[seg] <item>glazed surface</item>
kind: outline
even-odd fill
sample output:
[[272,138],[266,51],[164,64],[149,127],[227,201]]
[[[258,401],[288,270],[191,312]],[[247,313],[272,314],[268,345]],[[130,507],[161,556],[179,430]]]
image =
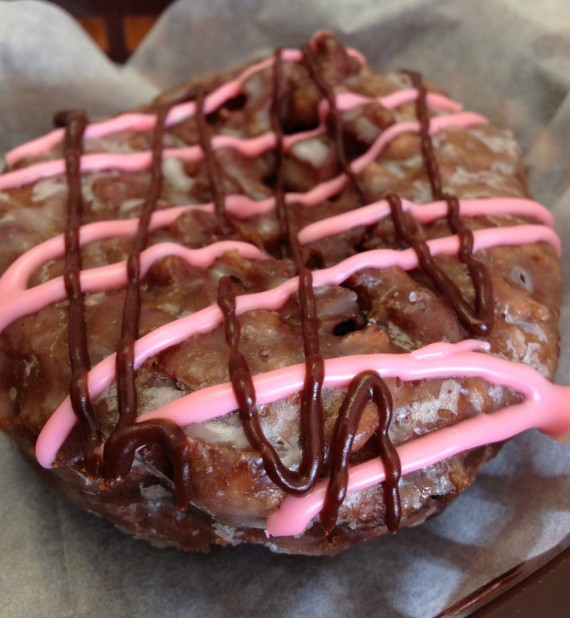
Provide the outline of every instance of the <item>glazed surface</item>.
[[[274,550],[330,553],[385,531],[391,515],[400,510],[403,526],[425,519],[462,491],[495,448],[488,446],[533,425],[553,434],[567,430],[560,411],[564,395],[545,381],[556,367],[559,295],[558,244],[547,209],[527,198],[518,150],[511,136],[437,92],[427,92],[418,75],[373,73],[356,52],[347,51],[326,35],[303,50],[288,50],[188,92],[193,100],[174,105],[166,96],[149,113],[125,115],[93,124],[66,118],[67,128],[8,153],[9,171],[0,177],[5,273],[0,281],[4,404],[2,426],[50,472],[50,482],[78,504],[106,515],[122,527],[158,543],[203,550],[209,543],[268,542]],[[337,441],[337,419],[353,380],[363,373],[375,375],[386,388],[393,405],[361,404],[348,439]],[[299,482],[306,497],[288,497],[287,482],[274,479],[236,408],[248,407],[291,484]],[[330,474],[347,448],[341,485],[328,541],[317,522],[299,539],[264,536],[300,534],[322,508]],[[384,431],[399,460],[389,465],[376,440],[384,408],[394,408]],[[390,500],[381,483],[386,468],[396,473],[397,496]],[[67,334],[75,297],[85,333]],[[74,402],[73,356],[85,380]],[[314,442],[308,442],[304,419],[319,417]],[[144,436],[128,443],[129,459],[115,443],[130,435]],[[545,400],[553,402],[551,419],[538,414]],[[235,378],[236,367],[250,375],[252,383]],[[144,512],[149,529],[136,523]],[[84,338],[83,352],[72,342]]]

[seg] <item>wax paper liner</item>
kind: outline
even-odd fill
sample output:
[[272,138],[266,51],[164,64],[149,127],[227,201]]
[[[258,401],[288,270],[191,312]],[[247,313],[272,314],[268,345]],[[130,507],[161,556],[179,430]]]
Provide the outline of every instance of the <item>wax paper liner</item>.
[[[264,548],[241,546],[200,555],[157,549],[121,534],[113,526],[52,496],[28,469],[5,437],[0,435],[0,615],[8,617],[111,617],[252,615],[334,617],[345,615],[424,618],[432,615],[510,567],[559,543],[570,531],[570,446],[556,443],[535,431],[511,441],[494,461],[486,465],[472,488],[437,518],[421,526],[356,547],[333,559],[274,555]],[[526,4],[513,0],[376,2],[372,0],[302,2],[217,0],[178,2],[165,13],[125,69],[109,62],[71,18],[50,4],[22,1],[0,3],[0,152],[50,129],[54,110],[83,106],[96,118],[144,103],[161,89],[203,72],[230,66],[271,51],[276,46],[298,46],[318,28],[332,29],[347,43],[362,50],[372,65],[383,69],[416,68],[471,109],[484,114],[495,124],[512,128],[527,153],[533,195],[553,209],[565,247],[565,263],[570,239],[570,79],[570,28],[570,5],[564,0]],[[566,293],[562,317],[563,346],[558,382],[570,384],[570,302]]]

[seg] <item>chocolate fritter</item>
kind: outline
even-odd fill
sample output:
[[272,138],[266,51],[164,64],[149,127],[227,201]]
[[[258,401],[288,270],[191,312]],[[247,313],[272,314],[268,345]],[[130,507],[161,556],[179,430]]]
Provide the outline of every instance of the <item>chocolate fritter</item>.
[[[224,240],[249,242],[263,252],[261,259],[249,259],[233,247],[207,266],[192,264],[179,255],[167,254],[131,278],[131,284],[79,294],[85,325],[84,371],[122,350],[115,382],[92,401],[93,415],[73,428],[49,471],[38,465],[33,452],[39,432],[71,390],[74,340],[67,327],[73,300],[60,300],[13,321],[1,334],[1,427],[14,438],[27,459],[53,489],[82,508],[104,515],[124,530],[154,543],[204,551],[212,544],[261,543],[276,551],[329,555],[386,532],[397,510],[401,527],[415,524],[438,512],[470,485],[481,465],[498,451],[496,444],[471,450],[399,478],[396,506],[382,484],[347,495],[333,519],[333,529],[316,520],[301,537],[265,537],[266,517],[278,508],[287,492],[271,475],[265,458],[238,411],[183,427],[158,419],[131,449],[132,466],[117,443],[136,426],[134,418],[203,388],[240,380],[246,392],[250,377],[306,362],[365,354],[403,354],[437,342],[457,342],[476,336],[488,342],[494,355],[530,365],[550,379],[557,363],[560,278],[557,254],[548,243],[497,246],[476,252],[465,249],[472,231],[534,223],[529,217],[498,213],[458,218],[453,225],[450,214],[418,227],[400,200],[421,203],[495,197],[528,197],[519,151],[509,132],[484,124],[445,127],[430,135],[429,124],[444,113],[427,105],[427,93],[417,74],[375,72],[330,35],[319,35],[304,52],[303,62],[274,61],[245,79],[239,93],[216,107],[206,95],[241,75],[245,68],[193,83],[161,97],[145,111],[158,114],[154,130],[120,131],[96,138],[78,137],[79,159],[98,153],[131,153],[155,150],[151,163],[133,171],[110,167],[82,173],[78,225],[113,220],[144,219],[150,213],[185,204],[215,204],[210,209],[187,209],[170,225],[88,242],[72,258],[55,256],[34,272],[30,287],[67,273],[140,258],[141,251],[166,242],[197,250]],[[478,414],[489,414],[521,400],[520,393],[460,373],[454,378],[383,381],[394,404],[387,440],[395,447]],[[306,463],[307,430],[302,419],[304,391],[267,403],[251,403],[265,439],[293,479],[303,477],[311,463],[323,479],[339,464],[334,425],[346,399],[350,386],[322,389],[322,461]],[[72,191],[69,176],[55,175],[0,192],[3,252],[0,256],[2,272],[28,249],[65,231]],[[455,233],[461,237],[467,257],[440,254],[407,271],[400,266],[360,269],[338,285],[311,286],[311,274],[366,251],[389,248],[425,250],[426,242]],[[124,383],[134,357],[134,341],[175,320],[217,305],[224,309],[225,320],[149,357],[134,372],[134,409],[124,413]],[[387,197],[393,211],[384,219],[301,245],[296,233],[312,224]],[[382,411],[368,402],[352,435],[349,460],[353,464],[378,456]],[[281,307],[250,309],[233,319],[235,297],[269,291],[297,276],[308,280]],[[363,170],[353,172],[352,165],[389,130],[420,118],[420,130],[397,133]],[[15,162],[13,170],[69,156],[64,142]],[[275,207],[246,217],[231,208],[238,195],[260,203],[275,197]],[[165,123],[169,111],[180,98],[194,100],[196,113],[173,124]],[[274,142],[255,154],[244,153],[230,138],[254,139],[271,134]],[[339,189],[307,204],[302,194],[345,174]],[[413,87],[418,99],[389,108],[377,99]],[[445,290],[452,284],[480,326],[475,331]],[[374,100],[335,110],[335,99],[347,92]],[[200,158],[166,156],[166,150],[191,146],[207,154]],[[316,318],[308,327],[311,304],[315,303]],[[312,390],[319,391],[318,377],[313,376]],[[126,473],[110,473],[127,463]],[[141,298],[126,312],[133,295]],[[313,130],[301,140],[289,138]],[[90,395],[78,394],[82,406]],[[228,137],[227,146],[214,143]],[[188,500],[179,498],[183,486]]]

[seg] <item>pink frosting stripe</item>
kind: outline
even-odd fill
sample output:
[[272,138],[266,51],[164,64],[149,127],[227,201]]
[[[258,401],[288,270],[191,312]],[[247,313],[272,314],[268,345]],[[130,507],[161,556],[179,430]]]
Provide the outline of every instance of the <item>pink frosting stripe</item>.
[[[25,290],[31,275],[49,261],[63,256],[65,249],[64,235],[58,235],[47,240],[34,247],[19,257],[6,270],[0,278],[0,298],[4,298],[8,295],[20,291]],[[136,231],[139,219],[103,221],[87,224],[80,228],[80,245],[83,246],[89,243],[116,237],[128,237]],[[150,231],[171,226],[179,216],[192,210],[199,210],[210,212],[214,210],[213,204],[203,204],[201,205],[186,205],[162,209],[153,213],[149,226]]]
[[[58,235],[36,246],[18,258],[5,272],[0,279],[0,299],[25,289],[32,274],[50,260],[64,256],[64,235]],[[304,245],[361,225],[369,225],[390,215],[386,200],[381,200],[362,208],[329,218],[303,228],[299,234],[299,241]],[[496,214],[532,216],[548,226],[552,228],[553,218],[550,212],[541,205],[533,201],[519,198],[486,198],[460,201],[461,216],[475,216]],[[94,222],[81,227],[80,234],[81,245],[114,237],[126,237],[134,233],[138,224],[138,219]],[[274,207],[274,201],[272,197],[262,201],[254,201],[242,195],[232,195],[227,198],[227,209],[238,217],[243,218],[269,211]],[[151,231],[172,225],[179,216],[192,210],[200,210],[213,213],[213,203],[194,205],[185,205],[162,209],[153,213],[149,227]],[[422,223],[427,223],[446,215],[446,202],[436,202],[417,205],[402,199],[403,207],[412,213],[414,217]]]
[[[147,169],[151,162],[151,153],[146,151],[126,154],[108,153],[94,153],[83,156],[81,160],[81,172],[96,172],[112,169],[131,172]],[[0,190],[18,187],[35,182],[43,178],[56,176],[64,174],[64,162],[60,159],[37,163],[25,168],[12,171],[0,176]],[[216,150],[224,148],[234,148],[246,157],[255,158],[275,146],[275,135],[270,131],[254,138],[244,139],[226,135],[215,136],[212,140],[212,147]],[[382,133],[366,153],[351,163],[351,167],[355,173],[359,173],[376,158],[391,141],[400,135],[410,132],[417,133],[419,129],[419,123],[415,121],[396,123]],[[485,118],[472,112],[460,112],[455,114],[434,117],[430,123],[430,132],[435,133],[448,128],[464,128],[475,125],[488,123]],[[315,204],[315,195],[340,189],[345,181],[344,174],[304,194],[290,194],[292,200]],[[199,146],[190,146],[185,148],[165,149],[163,158],[174,158],[186,161],[196,162],[203,160],[203,152]],[[284,142],[287,147],[299,139],[295,137]]]
[[[140,415],[139,422],[162,418],[171,420],[182,426],[212,420],[238,408],[231,382],[204,388],[171,402],[156,410]],[[384,377],[396,377],[401,375],[394,368],[393,358],[422,359],[421,355],[407,354],[398,355],[378,353],[346,356],[325,360],[326,373],[324,384],[325,388],[343,388],[359,373],[368,370],[378,371]],[[258,405],[268,404],[290,396],[302,390],[305,378],[305,368],[303,364],[297,364],[253,376]],[[445,344],[438,356],[442,358],[445,351],[451,356],[465,350],[488,349],[487,343],[471,340],[467,340],[456,344]],[[431,345],[417,351],[432,355],[432,359],[437,351]],[[422,367],[416,363],[415,368]],[[445,345],[453,345],[446,349]]]
[[[217,306],[211,306],[193,314],[164,325],[137,341],[135,352],[135,363],[138,367],[151,356],[196,334],[209,332],[221,323],[222,315]],[[418,267],[417,257],[412,248],[400,251],[383,249],[357,254],[329,268],[314,272],[313,283],[315,287],[340,284],[354,273],[366,268],[387,268],[395,265],[408,270]],[[474,252],[496,246],[508,244],[515,245],[540,242],[548,242],[560,251],[560,242],[553,230],[541,225],[521,225],[510,228],[495,228],[474,231]],[[46,467],[50,466],[76,420],[68,396],[57,409],[43,428],[36,446],[36,454],[39,462]],[[297,289],[298,283],[297,278],[292,278],[273,289],[258,293],[239,296],[236,300],[236,314],[240,315],[248,311],[261,309],[278,310]],[[114,354],[92,369],[89,376],[89,389],[92,397],[98,397],[114,380]],[[432,254],[456,254],[459,248],[459,241],[456,235],[427,241]],[[97,282],[102,288],[93,287],[86,270],[81,276],[82,289],[104,289],[105,281],[103,270],[117,267],[113,266],[97,269]],[[31,304],[30,300],[17,304],[19,311],[26,311]],[[195,422],[191,419],[187,421],[178,416],[180,423]],[[186,406],[181,414],[191,413]],[[32,288],[30,295],[38,290]],[[124,266],[122,272],[125,278]]]
[[[522,403],[488,415],[480,415],[399,446],[404,475],[476,446],[502,440],[534,426],[553,436],[570,431],[570,412],[565,406],[570,390],[551,384],[531,367],[491,356],[486,342],[464,341],[457,344],[437,343],[408,354],[375,354],[326,359],[324,387],[345,387],[358,372],[372,369],[385,378],[398,377],[403,380],[463,377],[477,377],[512,388],[527,397]],[[67,297],[61,276],[27,290],[28,279],[44,264],[63,255],[65,245],[61,235],[39,245],[16,260],[0,280],[0,330],[19,318]],[[529,216],[543,223],[474,231],[474,252],[493,247],[548,242],[560,253],[560,241],[552,229],[552,215],[536,202],[515,198],[494,198],[460,201],[462,216],[499,215]],[[204,388],[140,416],[138,422],[150,419],[170,419],[183,426],[216,418],[237,408],[231,382]],[[152,356],[199,333],[208,333],[221,324],[224,317],[216,304],[155,329],[135,343],[135,363],[137,367]],[[365,251],[313,274],[313,286],[338,285],[361,269],[397,266],[407,270],[418,267],[417,255],[412,249]],[[248,259],[264,259],[264,254],[251,244],[235,241],[223,241],[198,250],[167,242],[153,245],[141,254],[142,276],[158,259],[175,255],[198,267],[207,268],[226,251],[235,250]],[[276,536],[302,533],[322,507],[326,480],[303,498],[287,497],[267,521],[267,534]],[[369,225],[390,214],[386,201],[379,201],[354,211],[305,227],[298,236],[302,243],[314,242],[359,225]],[[77,420],[67,397],[45,424],[36,444],[38,463],[49,468]],[[300,363],[253,377],[259,404],[269,403],[302,391],[306,368]],[[444,113],[430,118],[430,134],[487,123],[486,118],[463,110],[462,106],[441,94],[429,92],[426,99],[431,109]],[[109,170],[140,171],[151,166],[151,152],[145,151],[126,154],[94,152],[81,157],[82,172]],[[129,113],[87,126],[86,139],[94,140],[123,131],[153,131],[157,118],[152,114]],[[270,290],[236,298],[236,315],[259,309],[278,310],[299,287],[295,277]],[[238,76],[210,93],[204,101],[207,114],[244,92],[245,81],[274,64],[272,56],[247,67]],[[81,288],[86,294],[125,286],[127,266],[121,262],[81,271]],[[267,132],[248,139],[221,134],[212,137],[213,150],[232,149],[252,159],[276,147],[276,134]],[[0,176],[0,191],[65,173],[63,160],[48,160]],[[407,88],[375,99],[349,92],[336,92],[336,105],[341,112],[376,101],[391,110],[417,100],[418,90]],[[394,124],[380,134],[368,151],[349,165],[356,175],[376,160],[390,143],[405,133],[419,133],[417,120]],[[132,236],[139,222],[134,220],[102,221],[81,227],[81,245],[106,238]],[[349,178],[342,173],[307,192],[285,194],[286,203],[313,207],[343,190]],[[10,151],[5,157],[10,166],[27,157],[41,156],[62,141],[63,131],[58,130]],[[226,210],[239,219],[271,211],[276,205],[273,197],[256,201],[244,195],[227,195]],[[380,484],[385,474],[380,458],[350,469],[349,492]],[[89,373],[89,388],[92,398],[101,395],[115,380],[115,355],[110,355]],[[311,130],[284,137],[283,148],[288,152],[299,142],[325,134],[329,109],[325,100],[319,104],[319,125]],[[213,204],[177,206],[155,212],[151,222],[151,230],[169,226],[182,214],[194,208],[213,212]],[[445,202],[417,205],[404,201],[404,207],[423,224],[446,216]],[[164,149],[164,157],[191,162],[203,161],[204,154],[199,146]],[[432,255],[455,255],[460,248],[457,236],[428,240]],[[169,127],[196,114],[196,104],[192,101],[172,107],[166,122]],[[297,63],[304,58],[300,50],[283,50],[283,60]],[[353,49],[348,52],[364,63],[364,58]]]
[[[10,303],[0,313],[4,317],[0,322],[0,328],[4,328],[13,320],[40,308],[47,303],[62,299],[61,280],[51,281],[30,290],[26,290],[27,283],[32,274],[44,264],[63,255],[64,249],[63,235],[59,235],[35,247],[16,260],[6,271],[0,279],[0,298],[10,298]],[[299,235],[301,242],[311,242],[357,225],[367,225],[390,214],[386,201],[382,200],[358,210],[327,219],[303,229]],[[478,200],[464,200],[461,204],[462,215],[474,216],[493,213],[510,214],[531,214],[549,224],[553,222],[549,212],[537,203],[529,200],[505,198],[494,198]],[[81,228],[81,244],[113,237],[123,237],[132,234],[136,228],[138,219],[118,221],[105,221],[88,224]],[[121,264],[85,271],[83,275],[84,291],[99,291],[105,288],[105,276],[109,277],[108,284],[114,287],[120,284]],[[193,209],[212,211],[212,204],[173,207],[154,212],[150,226],[151,230],[170,225],[182,214]],[[556,235],[538,226],[516,226],[514,242],[519,243],[526,239],[530,242],[547,241],[560,251],[560,241]],[[422,222],[428,222],[445,215],[445,202],[417,205],[405,201],[404,205]],[[476,245],[477,249],[491,245],[504,236],[505,228],[485,230],[483,245]],[[175,245],[162,245],[170,247],[173,255],[179,251]],[[476,243],[484,237],[480,231],[476,236]],[[407,254],[396,253],[405,262]],[[243,255],[249,245],[241,248]],[[234,196],[239,206],[239,196]],[[153,254],[160,250],[152,249]],[[250,206],[246,201],[244,207]],[[507,241],[511,236],[506,234]]]
[[[508,439],[531,428],[536,428],[553,437],[570,432],[570,409],[568,402],[570,387],[552,384],[531,367],[480,353],[460,351],[456,354],[446,352],[443,356],[429,359],[413,358],[413,355],[388,355],[387,366],[382,363],[383,359],[372,358],[368,360],[368,367],[377,371],[384,377],[398,377],[404,381],[434,377],[440,378],[464,376],[480,377],[493,383],[508,386],[524,395],[526,399],[523,403],[511,406],[491,414],[482,414],[403,444],[397,448],[404,474],[429,466],[469,449]],[[303,497],[286,496],[278,509],[269,516],[266,526],[267,536],[285,536],[301,534],[323,507],[327,481],[320,481],[312,491]],[[380,457],[350,468],[348,488],[349,493],[370,487],[385,480],[385,469]],[[453,344],[434,344],[424,349],[448,346]]]
[[20,145],[7,152],[4,157],[8,167],[11,167],[21,160],[28,157],[33,157],[41,155],[62,142],[64,133],[64,129],[56,129],[43,136]]
[[[390,216],[390,209],[387,200],[380,200],[369,205],[308,225],[299,232],[298,239],[301,244],[308,244],[359,226],[368,226]],[[495,215],[514,215],[527,216],[537,219],[549,227],[553,227],[553,216],[544,206],[531,200],[519,198],[480,198],[469,200],[460,200],[460,216],[471,217]],[[441,218],[445,218],[447,213],[447,203],[443,201],[428,203],[417,205],[407,200],[401,199],[404,210],[409,211],[420,223],[429,223]]]
[[[419,132],[419,122],[415,121],[409,121],[395,124],[383,131],[368,151],[360,157],[352,162],[351,167],[354,172],[358,173],[362,171],[376,159],[388,143],[400,135],[408,132],[415,133]],[[430,120],[430,134],[435,134],[444,129],[462,129],[474,126],[487,124],[487,119],[478,114],[471,112],[459,112],[459,113],[435,117]]]
[[[130,131],[152,131],[155,125],[155,116],[151,114],[129,112],[106,120],[93,123],[87,127],[85,134],[87,140],[99,139],[116,133]],[[245,82],[257,73],[272,66],[275,60],[270,57],[248,67],[234,79],[220,86],[206,97],[204,104],[205,113],[211,113],[229,100],[242,93]],[[355,93],[345,92],[337,94],[337,105],[340,111],[345,111],[376,101],[390,110],[417,99],[417,89],[408,88],[379,97],[367,97]],[[18,146],[4,155],[8,166],[12,167],[22,159],[40,156],[61,143],[64,135],[63,129],[56,129],[41,137]],[[166,119],[166,125],[169,127],[195,115],[195,103],[192,101],[174,106]],[[444,111],[457,112],[463,109],[462,105],[441,94],[429,92],[427,96],[427,103],[435,109]],[[302,62],[302,53],[296,49],[283,49],[282,60],[290,62]],[[363,57],[353,49],[348,52],[363,61]]]
[[[351,169],[357,174],[361,172],[376,159],[391,141],[406,133],[417,133],[419,129],[419,124],[416,120],[394,124],[381,133],[366,153],[353,161],[350,165]],[[316,205],[341,191],[347,182],[347,178],[343,173],[338,176],[323,183],[304,193],[289,193],[285,195],[287,203],[300,203],[308,207]],[[444,129],[463,128],[475,125],[486,124],[487,120],[482,116],[469,112],[464,112],[456,114],[432,118],[430,124],[430,133],[434,134]]]
[[[22,289],[21,281],[12,277],[8,280],[2,280],[0,288],[2,294],[0,302],[0,331],[4,329],[16,319],[36,312],[49,305],[67,298],[63,277],[59,276],[29,289]],[[247,259],[262,259],[266,256],[253,245],[239,241],[221,241],[199,249],[188,249],[182,245],[170,242],[164,242],[153,245],[141,254],[141,276],[145,276],[152,265],[162,258],[176,256],[197,267],[206,268],[226,252],[234,250]],[[82,292],[89,293],[119,288],[125,285],[127,278],[125,261],[101,267],[83,270],[80,276]]]
[[[155,118],[154,114],[134,113],[125,113],[107,120],[90,124],[86,129],[85,136],[87,140],[99,139],[119,132],[152,131],[155,125]],[[390,110],[417,99],[417,89],[406,89],[380,97],[367,97],[353,93],[339,93],[336,98],[339,111],[347,111],[361,105],[377,102]],[[257,72],[273,65],[273,60],[269,59],[252,66],[237,78],[223,85],[205,98],[204,108],[206,113],[210,113],[230,99],[241,93],[244,82]],[[10,150],[4,157],[10,168],[24,158],[40,156],[62,142],[64,133],[62,129],[57,129],[41,137]],[[442,95],[435,93],[428,93],[427,102],[435,109],[457,113],[463,109],[462,105]],[[173,107],[166,121],[168,127],[195,115],[195,102],[190,102]],[[323,126],[315,130],[287,136],[285,143],[289,145],[302,139],[322,133]],[[291,61],[299,61],[298,57]],[[322,113],[326,112],[326,106]]]
[[[155,125],[155,115],[140,113],[126,113],[106,120],[90,124],[87,128],[85,135],[86,139],[94,139],[101,138],[114,133],[125,131],[152,131]],[[209,113],[230,99],[240,94],[244,82],[257,72],[261,71],[273,65],[273,58],[267,58],[247,68],[235,79],[224,84],[210,94],[205,101],[205,112]],[[41,137],[23,144],[9,151],[5,156],[6,162],[10,167],[22,159],[41,155],[61,142],[64,134],[62,129],[57,129]],[[166,124],[170,126],[192,116],[195,112],[195,105],[192,101],[174,106],[167,117]],[[303,53],[296,49],[288,49],[283,51],[283,60],[291,62],[301,62]]]
[[[356,107],[368,104],[373,102],[377,102],[389,109],[394,109],[408,103],[413,102],[417,99],[418,91],[412,88],[400,90],[380,97],[369,97],[355,93],[349,92],[342,92],[337,94],[335,100],[337,108],[342,112],[350,110]],[[437,110],[452,112],[458,112],[463,110],[463,106],[459,103],[441,94],[428,92],[427,97],[427,102],[430,107]]]

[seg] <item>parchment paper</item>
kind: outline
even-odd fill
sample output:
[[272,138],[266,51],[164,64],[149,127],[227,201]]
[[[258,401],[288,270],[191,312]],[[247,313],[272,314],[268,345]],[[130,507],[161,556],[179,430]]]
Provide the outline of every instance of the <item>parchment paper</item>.
[[[473,487],[441,516],[422,526],[357,547],[334,559],[278,556],[262,548],[242,547],[214,551],[207,556],[153,549],[145,543],[123,536],[112,525],[55,499],[31,473],[5,437],[0,435],[0,615],[8,617],[63,617],[229,616],[338,616],[429,617],[518,562],[554,546],[570,532],[570,445],[559,445],[535,431],[509,442],[497,459],[486,466]],[[170,86],[194,74],[231,65],[270,51],[275,45],[294,46],[304,42],[316,28],[330,28],[364,52],[373,65],[384,69],[414,68],[496,124],[512,127],[526,150],[534,196],[553,208],[567,254],[570,238],[570,5],[564,0],[521,2],[514,0],[449,1],[403,0],[398,2],[302,0],[182,1],[167,11],[125,69],[112,66],[71,19],[51,5],[22,0],[0,3],[0,152],[50,129],[53,110],[85,106],[93,118],[146,102],[161,87]],[[570,301],[566,293],[563,315],[563,350],[558,381],[570,384]]]

